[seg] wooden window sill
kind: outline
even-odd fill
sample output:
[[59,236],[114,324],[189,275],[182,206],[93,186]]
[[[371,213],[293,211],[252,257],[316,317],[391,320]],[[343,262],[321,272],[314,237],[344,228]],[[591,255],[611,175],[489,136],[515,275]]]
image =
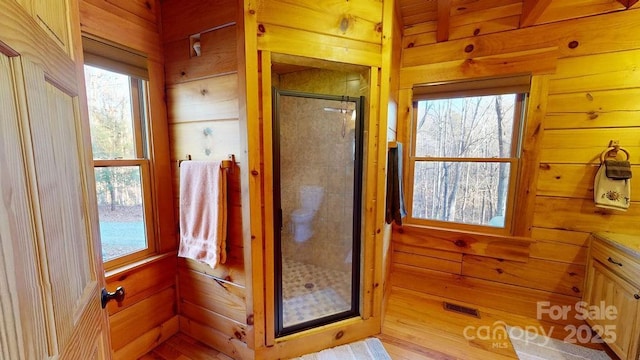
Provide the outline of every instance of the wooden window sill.
[[108,282],[121,275],[125,273],[134,271],[141,268],[153,263],[160,261],[169,257],[177,257],[177,253],[174,251],[170,251],[172,252],[168,252],[147,257],[138,261],[121,266],[110,270],[105,272],[105,277],[107,282]]

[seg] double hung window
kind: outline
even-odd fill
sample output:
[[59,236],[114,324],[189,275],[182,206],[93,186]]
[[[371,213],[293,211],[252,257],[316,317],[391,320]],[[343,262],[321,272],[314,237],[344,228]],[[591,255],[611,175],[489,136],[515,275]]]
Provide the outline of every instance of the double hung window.
[[148,130],[148,87],[145,58],[139,55],[85,37],[82,42],[85,47],[85,77],[93,153],[103,261],[110,268],[142,258],[154,252],[155,248],[152,203],[151,166],[149,157]]
[[484,80],[462,83],[453,83],[414,87],[413,104],[412,143],[409,162],[410,221],[421,224],[450,228],[479,230],[497,233],[510,233],[515,201],[514,197],[519,166],[521,134],[524,104],[529,86],[529,76],[511,78]]

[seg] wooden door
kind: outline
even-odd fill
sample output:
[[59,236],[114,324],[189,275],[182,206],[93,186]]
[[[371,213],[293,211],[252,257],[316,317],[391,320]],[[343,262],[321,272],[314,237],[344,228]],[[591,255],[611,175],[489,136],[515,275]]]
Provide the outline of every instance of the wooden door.
[[62,0],[0,0],[0,153],[0,359],[110,359],[107,313],[101,309],[99,295],[104,283],[100,251],[88,125],[84,102],[81,56],[77,2]]

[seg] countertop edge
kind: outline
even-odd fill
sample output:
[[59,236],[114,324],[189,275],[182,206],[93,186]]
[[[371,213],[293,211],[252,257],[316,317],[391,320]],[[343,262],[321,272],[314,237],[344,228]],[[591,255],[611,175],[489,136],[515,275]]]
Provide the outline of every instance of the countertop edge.
[[604,241],[608,243],[622,251],[636,258],[640,258],[640,235],[622,234],[607,232],[597,232],[590,235]]

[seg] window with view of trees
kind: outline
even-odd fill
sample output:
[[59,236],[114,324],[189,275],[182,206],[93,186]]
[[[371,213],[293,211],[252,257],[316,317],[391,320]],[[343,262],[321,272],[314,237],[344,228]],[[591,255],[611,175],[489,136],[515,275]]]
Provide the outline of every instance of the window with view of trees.
[[107,263],[121,263],[150,253],[154,251],[153,230],[151,224],[150,167],[147,148],[146,136],[147,82],[130,75],[87,63],[84,68],[94,162],[103,261]]
[[524,93],[511,93],[485,94],[476,90],[473,96],[448,96],[440,94],[433,94],[414,101],[413,143],[411,157],[412,180],[410,215],[413,221],[431,224],[435,221],[446,227],[451,227],[447,223],[465,224],[473,226],[486,226],[501,231],[510,231],[510,225],[520,150],[519,146]]

